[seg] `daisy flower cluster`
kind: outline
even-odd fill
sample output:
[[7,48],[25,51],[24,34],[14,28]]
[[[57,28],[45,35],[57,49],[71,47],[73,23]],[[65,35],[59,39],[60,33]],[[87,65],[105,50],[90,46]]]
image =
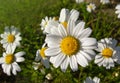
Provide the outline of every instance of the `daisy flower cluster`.
[[[79,16],[79,12],[77,10],[73,9],[71,11],[68,9],[63,8],[60,12],[60,16],[57,20],[53,20],[55,17],[51,20],[51,19],[45,21],[44,18],[40,24],[41,26],[44,34],[45,31],[46,36],[45,41],[45,45],[43,45],[41,49],[37,51],[35,60],[40,60],[41,58],[41,63],[47,68],[49,67],[47,59],[48,60],[53,64],[53,66],[56,68],[60,67],[63,72],[65,72],[69,65],[73,71],[77,71],[79,65],[83,67],[86,67],[93,58],[95,55],[95,51],[94,53],[93,49],[96,49],[97,42],[95,38],[91,37],[90,36],[92,32],[91,28],[85,28],[85,22],[83,21],[78,20]],[[45,24],[43,30],[43,25],[41,24]],[[47,22],[47,26],[46,24]],[[43,23],[44,22],[46,23]]]
[[[79,18],[80,16],[78,15],[80,15],[79,11],[74,9],[70,10],[65,8],[62,8],[58,17],[48,17],[46,16],[44,20],[43,18],[40,25],[41,27],[41,29],[46,36],[43,46],[39,49],[37,50],[34,65],[33,63],[34,70],[41,69],[41,65],[45,67],[46,68],[50,68],[51,64],[54,68],[60,68],[64,73],[69,68],[74,72],[78,70],[80,65],[80,67],[84,67],[88,66],[90,61],[94,60],[94,64],[96,64],[100,67],[104,67],[107,69],[111,69],[109,68],[115,67],[115,63],[120,64],[120,46],[117,46],[117,40],[116,40],[112,38],[104,38],[97,41],[96,38],[92,37],[91,36],[92,30],[90,27],[86,27],[85,24],[85,22]],[[100,79],[96,77],[92,80],[91,77],[88,77],[84,83],[100,83]],[[95,10],[96,8],[95,4],[93,3],[91,3],[85,7],[88,12],[91,12]],[[117,9],[116,13],[119,14],[119,5],[117,5],[116,8]],[[110,1],[103,2],[102,0],[100,1],[104,3],[103,4],[107,3]],[[82,3],[83,0],[81,0]]]
[[16,47],[20,46],[20,42],[22,39],[20,35],[21,34],[16,27],[12,26],[10,27],[5,27],[5,29],[4,33],[0,35],[2,39],[0,40],[2,41],[0,41],[3,46],[4,50],[5,48],[5,53],[4,51],[1,58],[0,56],[0,63],[2,67],[4,73],[5,73],[10,76],[12,72],[13,75],[17,75],[17,72],[20,72],[21,70],[20,66],[18,64],[19,62],[23,62],[25,60],[24,57],[21,57],[26,54],[24,53],[26,52],[22,51],[15,53],[15,51]]

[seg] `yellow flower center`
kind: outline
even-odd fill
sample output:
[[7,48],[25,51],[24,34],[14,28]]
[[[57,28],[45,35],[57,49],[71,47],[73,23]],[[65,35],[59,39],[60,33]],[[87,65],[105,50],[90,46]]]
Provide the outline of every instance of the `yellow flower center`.
[[66,55],[70,56],[77,53],[79,49],[80,45],[79,47],[79,42],[76,38],[71,36],[66,36],[68,37],[63,38],[60,44],[61,51]]
[[15,39],[15,36],[11,34],[9,34],[7,38],[8,43],[13,43]]
[[40,51],[40,55],[42,58],[46,58],[45,52],[44,51],[48,48],[46,47],[42,48]]
[[8,64],[11,64],[14,60],[14,55],[12,54],[7,54],[5,58],[5,62]]
[[61,22],[62,25],[66,28],[67,28],[67,24],[69,23],[66,22]]
[[102,50],[102,55],[107,58],[112,57],[113,53],[113,51],[109,48],[104,48],[106,49]]

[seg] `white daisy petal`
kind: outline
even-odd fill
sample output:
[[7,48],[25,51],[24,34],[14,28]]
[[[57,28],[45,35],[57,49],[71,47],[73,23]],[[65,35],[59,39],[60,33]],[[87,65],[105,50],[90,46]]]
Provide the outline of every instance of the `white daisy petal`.
[[16,46],[13,46],[13,44],[9,44],[6,49],[6,53],[14,53]]
[[114,62],[110,57],[109,59],[109,65],[110,67],[114,67]]
[[11,74],[11,65],[7,65],[6,74],[10,76]]
[[62,37],[68,36],[67,35],[67,31],[66,33],[65,26],[64,28],[62,24],[61,23],[58,27],[59,33],[61,36]]
[[103,59],[101,55],[96,55],[95,57],[95,61],[94,61],[96,64],[102,61],[103,61],[104,57]]
[[120,13],[120,10],[116,10],[115,13],[118,14]]
[[56,59],[56,56],[54,57],[51,56],[50,58],[50,62],[54,64]]
[[93,50],[84,50],[87,54],[91,55],[91,58],[94,58],[96,54]]
[[3,57],[6,57],[7,53],[3,52]]
[[7,64],[3,63],[5,64],[2,64],[2,68],[4,73],[8,72],[7,71]]
[[15,61],[12,65],[13,66],[12,73],[15,75],[17,75],[17,70],[18,72],[22,70],[21,69],[19,66]]
[[51,30],[51,34],[58,35],[59,32],[57,27],[54,28],[54,26]]
[[40,56],[40,50],[37,50],[36,54],[35,61],[41,61],[39,60],[43,57]]
[[69,12],[69,10],[64,8],[63,8],[60,13],[60,16],[59,21],[62,22],[67,21],[68,16],[67,18],[67,16]]
[[22,52],[18,52],[14,55],[17,57],[20,57],[26,54],[24,51],[20,51]]
[[94,50],[97,50],[98,52],[102,52],[103,49],[106,48],[106,45],[100,42],[98,42],[97,46],[98,48]]
[[85,29],[81,32],[78,33],[78,37],[81,39],[81,38],[85,38],[89,36],[90,36],[90,35],[92,31],[90,28],[87,28]]
[[77,20],[79,16],[79,12],[77,10],[73,9],[72,9],[70,13],[70,15],[69,19],[76,21]]
[[62,63],[66,56],[61,53],[60,54],[55,57],[57,57],[55,61],[54,66],[54,67],[58,68],[56,67],[60,66],[61,62]]
[[49,48],[45,50],[45,55],[48,56],[53,56],[59,54],[61,52],[60,49],[61,48]]
[[105,60],[102,58],[101,62],[97,63],[99,65],[97,66],[102,66],[104,64]]
[[18,36],[16,36],[15,35],[16,39],[15,41],[20,42],[18,41],[22,40],[22,37]]
[[70,60],[69,56],[68,55],[61,65],[61,69],[64,73],[65,72],[69,64]]
[[96,45],[96,39],[92,38],[85,38],[81,39],[81,45],[84,47],[95,45]]
[[[12,71],[13,74],[16,75],[17,75],[17,72],[15,68],[13,68]],[[14,64],[13,67],[15,67]]]
[[77,37],[78,37],[80,32],[83,31],[85,24],[85,22],[79,22],[74,29],[72,34]]
[[50,46],[55,47],[59,47],[59,44],[62,38],[60,36],[52,35],[47,35],[46,39],[44,40],[48,43],[48,47],[52,47]]
[[85,50],[86,49],[91,50],[92,49],[96,49],[96,46],[90,46],[92,47],[88,46],[83,47],[81,48]]
[[93,59],[89,56],[91,55],[89,55],[83,51],[80,51],[80,52],[82,55],[83,56],[87,59],[89,60]]
[[77,61],[75,56],[71,56],[70,59],[70,66],[73,71],[77,71],[78,69]]
[[103,66],[106,67],[107,67],[109,63],[108,64],[109,59],[107,58],[105,58],[104,61]]
[[120,9],[120,5],[119,4],[114,8],[116,9]]
[[4,57],[1,57],[0,60],[0,64],[3,64],[5,62]]
[[4,44],[8,42],[4,39],[0,41],[1,44]]
[[96,77],[94,77],[93,80],[95,83],[100,83],[100,78]]
[[120,18],[120,14],[118,14],[118,18]]
[[20,42],[16,41],[12,44],[14,44],[14,46],[20,46],[21,45]]
[[81,53],[78,53],[76,56],[77,61],[82,67],[86,67],[88,64],[88,62],[85,58]]
[[22,62],[26,60],[22,57],[17,57],[16,60],[16,62]]
[[7,38],[7,34],[1,34],[1,36],[0,34],[1,38]]
[[68,23],[67,31],[69,35],[70,33],[73,37],[73,30],[75,26],[75,22],[73,20],[69,20]]

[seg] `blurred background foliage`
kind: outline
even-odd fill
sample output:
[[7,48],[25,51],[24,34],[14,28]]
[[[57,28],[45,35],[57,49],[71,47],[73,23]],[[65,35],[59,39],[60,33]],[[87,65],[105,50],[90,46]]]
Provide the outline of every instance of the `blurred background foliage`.
[[[59,14],[62,8],[75,9],[79,11],[80,15],[79,20],[82,20],[86,22],[86,27],[91,27],[93,31],[92,36],[96,38],[98,40],[102,39],[100,38],[110,37],[114,38],[120,42],[120,21],[115,13],[115,8],[116,4],[106,4],[108,5],[97,4],[96,3],[97,7],[95,11],[91,13],[86,12],[86,7],[87,3],[76,4],[74,0],[0,0],[0,33],[4,33],[4,27],[6,26],[10,26],[14,25],[14,26],[19,28],[22,36],[21,47],[16,50],[16,51],[20,51],[22,50],[26,52],[25,58],[25,62],[19,64],[21,65],[22,71],[17,74],[19,75],[15,76],[8,76],[2,72],[2,69],[0,69],[0,83],[81,83],[89,76],[93,77],[96,76],[100,78],[101,79],[101,83],[120,83],[120,66],[116,64],[115,68],[111,68],[110,70],[106,70],[105,68],[101,67],[99,67],[91,61],[89,66],[85,67],[86,68],[79,67],[79,70],[76,72],[72,72],[69,67],[65,73],[64,73],[58,68],[56,69],[51,66],[51,69],[43,69],[45,70],[45,74],[41,73],[40,70],[34,70],[32,66],[33,66],[33,64],[37,49],[40,49],[42,45],[44,42],[45,34],[44,36],[40,28],[40,24],[42,19],[46,16],[50,17],[59,16]],[[48,80],[44,77],[50,72],[53,78],[52,80]],[[0,44],[0,51],[1,57],[4,50]],[[117,72],[118,76],[115,76]],[[120,43],[117,44],[120,45]]]

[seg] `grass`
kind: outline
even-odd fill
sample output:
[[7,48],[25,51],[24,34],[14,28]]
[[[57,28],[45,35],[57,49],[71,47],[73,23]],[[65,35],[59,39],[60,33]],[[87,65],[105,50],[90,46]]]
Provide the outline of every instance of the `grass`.
[[[74,9],[72,8],[77,9],[80,13],[80,20],[84,20],[86,23],[86,27],[91,27],[93,31],[92,36],[99,40],[102,38],[109,37],[115,38],[119,43],[120,39],[120,21],[115,13],[115,5],[111,5],[111,4],[103,6],[104,5],[97,7],[97,9],[92,13],[88,13],[86,10],[86,4],[84,3],[80,4],[76,4],[74,1],[66,0],[10,0],[4,0],[6,1],[0,0],[0,33],[4,33],[4,27],[13,25],[19,28],[21,32],[21,35],[23,39],[21,43],[22,46],[18,49],[17,50],[17,51],[22,50],[26,52],[25,58],[25,62],[19,64],[21,65],[22,71],[16,76],[9,76],[11,77],[4,75],[1,68],[0,72],[1,70],[0,77],[1,77],[0,82],[3,83],[44,83],[42,82],[46,81],[46,83],[81,83],[89,76],[93,77],[96,76],[100,78],[101,79],[101,83],[120,83],[119,77],[120,75],[117,77],[115,77],[115,73],[116,73],[120,74],[120,67],[119,65],[115,65],[115,67],[108,70],[102,67],[99,67],[92,62],[94,61],[91,62],[89,66],[85,67],[86,68],[79,67],[79,70],[76,72],[72,72],[69,67],[65,73],[64,73],[58,68],[53,70],[47,69],[45,69],[46,74],[42,74],[39,70],[35,71],[32,67],[32,63],[34,60],[36,52],[37,49],[41,48],[41,47],[44,42],[45,34],[44,36],[42,32],[39,25],[40,24],[42,19],[46,16],[52,17],[55,16],[59,16],[60,10],[63,8]],[[53,80],[50,81],[45,78],[45,75],[50,72],[53,76]],[[3,49],[1,44],[0,47],[1,50],[0,53],[2,57],[2,55]],[[120,45],[120,43],[117,44]]]

